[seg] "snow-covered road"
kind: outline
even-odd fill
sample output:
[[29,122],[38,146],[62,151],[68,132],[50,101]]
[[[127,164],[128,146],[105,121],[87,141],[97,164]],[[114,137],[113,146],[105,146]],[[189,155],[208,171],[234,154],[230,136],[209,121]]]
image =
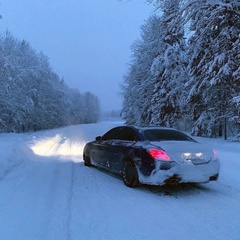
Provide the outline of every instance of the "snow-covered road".
[[58,239],[94,240],[111,239],[115,240],[142,239],[161,239],[166,240],[171,239],[219,239],[236,240],[240,238],[240,144],[227,142],[220,140],[199,138],[198,140],[212,145],[219,152],[221,165],[221,175],[218,181],[203,185],[189,185],[169,188],[147,187],[132,189],[125,187],[120,179],[95,168],[84,167],[82,160],[82,149],[84,144],[119,123],[114,122],[74,126],[58,129],[28,134],[0,134],[0,239],[5,240],[45,240]]

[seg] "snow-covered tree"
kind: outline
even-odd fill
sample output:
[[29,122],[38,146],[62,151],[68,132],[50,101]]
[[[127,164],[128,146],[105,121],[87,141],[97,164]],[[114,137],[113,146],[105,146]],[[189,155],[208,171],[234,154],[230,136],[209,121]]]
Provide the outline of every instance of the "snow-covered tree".
[[163,14],[161,18],[161,25],[159,26],[162,30],[161,37],[161,45],[159,49],[159,55],[155,58],[151,67],[151,72],[152,72],[154,88],[153,95],[151,99],[151,106],[148,108],[151,115],[151,123],[166,126],[176,126],[177,122],[183,115],[185,102],[183,97],[184,95],[184,83],[187,81],[188,77],[186,69],[187,63],[186,48],[182,18],[180,16],[180,5],[179,0],[171,0],[163,2],[162,7]]
[[188,100],[191,107],[192,117],[195,123],[194,134],[202,135],[205,134],[209,136],[217,136],[222,134],[223,125],[223,121],[232,116],[234,111],[233,107],[230,103],[232,99],[238,95],[240,90],[240,73],[239,69],[240,63],[240,49],[239,45],[240,23],[240,5],[239,1],[233,0],[226,0],[214,1],[203,0],[199,1],[193,1],[188,4],[187,12],[191,15],[191,30],[193,33],[189,40],[189,49],[188,54],[190,59],[188,68],[191,78],[186,87],[190,93]]
[[171,126],[175,125],[183,111],[184,102],[181,97],[184,89],[183,84],[187,79],[186,64],[187,60],[186,53],[183,26],[179,12],[179,0],[173,1],[166,1],[161,6],[164,14],[157,16],[151,16],[141,29],[141,39],[133,44],[133,55],[132,62],[129,69],[129,73],[125,78],[125,83],[123,87],[124,104],[123,105],[123,115],[127,122],[133,124],[158,124]]
[[159,16],[154,15],[149,18],[141,28],[141,39],[135,42],[132,46],[132,61],[130,65],[128,75],[125,76],[125,81],[122,88],[123,96],[124,99],[123,104],[123,108],[122,115],[126,122],[130,124],[145,124],[149,123],[149,118],[147,110],[151,103],[151,97],[153,89],[151,78],[151,66],[153,61],[159,53],[158,52],[160,42],[159,39],[161,35],[161,29],[159,28],[160,20]]
[[82,95],[83,103],[83,122],[86,123],[93,123],[98,121],[100,117],[100,103],[98,97],[97,97],[93,94],[89,92],[87,92]]
[[[222,135],[227,122],[234,125],[236,129],[240,129],[240,111],[239,107],[240,77],[240,0],[147,0],[155,5],[156,9],[162,9],[162,16],[148,20],[142,29],[142,38],[133,47],[133,58],[129,69],[129,73],[125,78],[123,89],[124,102],[123,107],[123,115],[128,123],[137,124],[146,123],[159,124],[167,126],[176,126],[178,119],[187,116],[194,122],[193,134],[201,135],[216,136]],[[188,39],[187,46],[184,38]]]
[[[33,58],[34,52],[30,50],[28,44],[24,41],[19,41],[12,36],[8,31],[4,36],[0,38],[1,59],[0,74],[1,89],[0,92],[1,96],[0,100],[1,110],[1,122],[2,128],[9,132],[11,130],[18,131],[24,123],[23,123],[33,106],[31,99],[25,92],[27,92],[29,86],[26,84],[27,87],[22,87],[24,86],[23,82],[26,77],[28,71],[31,71],[31,66],[29,69],[26,65],[27,58],[29,58],[29,62],[33,62]],[[26,58],[22,57],[25,56]]]
[[[20,41],[14,37],[8,32],[7,32],[0,37],[0,127],[0,132],[21,132],[59,127],[70,124],[83,123],[85,118],[86,122],[93,121],[97,121],[100,109],[98,100],[96,96],[90,94],[89,98],[85,99],[85,95],[79,93],[73,95],[69,94],[70,88],[52,70],[49,63],[48,57],[42,53],[38,53],[32,48],[28,42],[24,41]],[[71,116],[73,108],[75,116],[80,113],[85,116],[77,120],[77,117],[73,118]],[[90,113],[86,106],[89,102]]]

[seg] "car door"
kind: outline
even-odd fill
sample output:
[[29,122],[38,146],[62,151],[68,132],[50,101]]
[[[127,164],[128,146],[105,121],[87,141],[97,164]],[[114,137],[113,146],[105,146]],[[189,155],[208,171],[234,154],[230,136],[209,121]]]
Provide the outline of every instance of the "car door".
[[95,143],[93,143],[90,152],[91,150],[91,157],[93,162],[100,166],[104,166],[106,164],[103,164],[107,161],[108,157],[108,148],[111,141],[109,140],[101,141],[103,140],[97,140],[99,141],[95,141]]
[[118,139],[120,135],[120,132],[121,128],[119,127],[117,127],[112,129],[102,136],[101,138],[97,139],[96,140],[92,149],[91,153],[92,159],[93,157],[94,162],[101,166],[105,168],[109,168],[109,154],[111,147],[111,145],[112,141]]
[[116,173],[120,173],[122,168],[122,158],[125,156],[127,156],[132,147],[136,142],[136,138],[135,133],[133,129],[129,127],[122,127],[118,137],[118,139],[115,139],[111,141],[109,148],[109,158],[108,163],[107,163],[111,171]]

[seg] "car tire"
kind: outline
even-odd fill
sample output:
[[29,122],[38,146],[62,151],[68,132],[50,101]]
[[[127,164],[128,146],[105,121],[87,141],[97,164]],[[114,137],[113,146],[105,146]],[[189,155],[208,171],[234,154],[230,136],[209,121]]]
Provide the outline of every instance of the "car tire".
[[122,172],[122,179],[124,183],[127,187],[129,187],[133,188],[139,186],[139,182],[138,173],[135,165],[133,161],[130,161],[128,160],[123,163]]
[[91,159],[89,153],[90,152],[85,152],[83,156],[84,164],[84,165],[89,167],[92,166]]

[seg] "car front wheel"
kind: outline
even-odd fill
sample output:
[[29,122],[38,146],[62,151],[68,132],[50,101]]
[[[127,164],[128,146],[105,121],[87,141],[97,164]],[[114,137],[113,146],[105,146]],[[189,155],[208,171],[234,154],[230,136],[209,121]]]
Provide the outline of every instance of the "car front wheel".
[[138,173],[135,165],[134,162],[128,160],[123,163],[122,174],[122,178],[125,185],[132,188],[139,186],[139,184]]
[[84,161],[84,165],[89,167],[92,166],[90,156],[88,151],[87,150],[84,154],[84,158],[83,156]]

